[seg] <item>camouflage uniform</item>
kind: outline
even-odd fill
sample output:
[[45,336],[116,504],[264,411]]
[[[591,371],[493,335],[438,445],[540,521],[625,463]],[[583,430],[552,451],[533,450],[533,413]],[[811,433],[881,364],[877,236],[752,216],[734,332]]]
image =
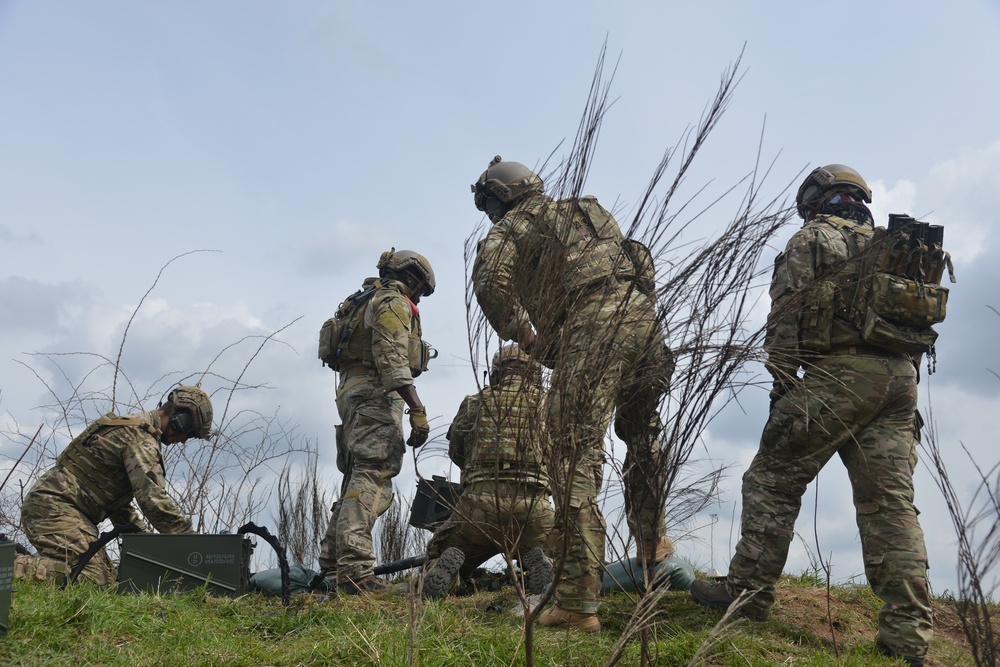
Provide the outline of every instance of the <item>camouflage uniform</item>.
[[[400,472],[405,448],[402,427],[404,403],[395,390],[413,384],[414,372],[411,368],[409,352],[414,339],[419,342],[422,333],[418,309],[406,295],[404,283],[394,280],[382,280],[375,294],[367,304],[362,323],[354,333],[342,353],[336,402],[342,425],[337,428],[337,452],[338,464],[345,476],[340,499],[332,506],[332,516],[322,543],[319,564],[324,573],[336,570],[338,583],[356,582],[373,575],[374,553],[372,530],[376,519],[390,507],[393,498],[392,479]],[[376,279],[368,278],[364,285],[372,284]]]
[[[192,532],[192,522],[181,513],[166,491],[160,443],[161,430],[156,412],[142,412],[117,419],[110,415],[99,420],[96,432],[89,439],[76,438],[57,458],[56,466],[42,475],[29,491],[21,507],[21,522],[27,538],[38,551],[38,557],[22,559],[20,575],[52,579],[67,574],[78,558],[99,535],[98,524],[107,519],[116,525],[140,520],[130,503],[134,499],[145,516],[159,532],[173,534]],[[115,569],[103,549],[89,563],[79,575],[101,584],[111,583],[116,577]]]
[[630,530],[637,541],[655,541],[665,534],[662,491],[664,486],[658,407],[674,366],[656,315],[654,300],[637,287],[635,270],[616,220],[591,197],[556,201],[538,191],[518,201],[480,243],[473,270],[474,291],[487,320],[503,339],[514,339],[530,323],[538,333],[531,354],[553,368],[548,424],[552,436],[553,464],[550,469],[558,523],[566,516],[569,525],[557,524],[554,536],[568,543],[552,545],[556,555],[568,550],[555,596],[559,608],[588,614],[596,612],[603,573],[606,524],[596,498],[603,483],[604,437],[614,411],[616,433],[628,445],[624,471],[626,509]]
[[428,558],[435,559],[448,547],[458,547],[466,557],[459,574],[464,579],[471,577],[474,570],[487,560],[501,552],[517,557],[535,547],[544,548],[554,526],[554,514],[549,499],[548,482],[542,440],[545,436],[540,408],[545,394],[540,381],[531,381],[516,373],[508,372],[497,385],[485,387],[480,393],[465,398],[448,431],[449,456],[462,471],[463,492],[450,518],[436,530],[427,547]]
[[[852,486],[866,574],[872,589],[885,603],[879,615],[879,641],[901,655],[924,656],[933,629],[926,574],[928,565],[924,539],[915,508],[912,474],[916,461],[914,418],[917,401],[917,378],[914,360],[904,353],[865,346],[859,330],[843,314],[843,296],[859,278],[858,251],[863,250],[873,231],[870,224],[830,215],[819,215],[796,233],[776,261],[771,288],[772,305],[767,332],[768,368],[775,380],[774,402],[761,438],[759,451],[743,478],[742,532],[728,575],[727,590],[733,597],[745,590],[758,591],[746,605],[750,616],[766,617],[775,599],[774,585],[784,567],[803,493],[825,464],[837,453],[847,469]],[[814,345],[817,336],[811,325],[824,283],[834,288],[832,325],[827,328],[830,344]],[[800,365],[805,371],[803,379],[795,378]]]

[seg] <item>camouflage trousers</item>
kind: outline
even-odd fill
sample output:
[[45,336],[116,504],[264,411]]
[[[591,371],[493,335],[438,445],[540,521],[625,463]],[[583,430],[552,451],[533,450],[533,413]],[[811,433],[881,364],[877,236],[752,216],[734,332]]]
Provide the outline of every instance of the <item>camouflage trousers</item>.
[[666,346],[652,301],[621,283],[578,300],[561,328],[557,359],[553,369],[551,397],[548,419],[553,451],[550,475],[557,518],[555,538],[561,548],[552,552],[558,557],[564,547],[563,573],[555,591],[556,604],[565,609],[589,613],[596,612],[603,573],[606,525],[597,500],[603,481],[605,435],[613,413],[615,433],[625,442],[627,450],[623,471],[625,506],[630,532],[636,541],[655,541],[665,533],[664,517],[665,451],[659,437],[662,427],[658,409],[673,370],[673,358]]
[[392,480],[401,470],[405,447],[402,428],[403,402],[395,393],[388,393],[379,385],[365,383],[351,387],[337,396],[337,406],[343,424],[338,445],[346,448],[346,468],[341,496],[333,505],[331,519],[321,546],[319,562],[321,571],[330,572],[336,570],[338,583],[357,581],[371,575],[374,564],[374,549],[372,534],[375,520],[391,507],[393,497]]
[[745,590],[758,591],[747,604],[756,612],[768,612],[775,600],[775,584],[784,567],[804,491],[834,454],[838,454],[849,473],[867,578],[874,592],[885,602],[879,614],[879,640],[901,655],[924,656],[932,633],[932,614],[927,583],[927,553],[914,502],[912,473],[916,463],[914,418],[917,401],[916,371],[909,359],[846,355],[821,357],[807,372],[803,381],[775,403],[763,432],[758,453],[743,478],[742,534],[729,570],[728,590],[734,596]]
[[466,557],[459,576],[464,579],[471,577],[475,569],[497,554],[506,554],[518,561],[521,554],[536,547],[545,548],[554,525],[554,514],[549,498],[548,490],[541,486],[508,482],[477,482],[464,489],[449,519],[436,530],[426,548],[428,559],[437,559],[447,548],[458,547]]
[[[28,539],[38,552],[37,556],[19,557],[18,566],[19,576],[48,580],[60,583],[77,561],[79,556],[86,551],[90,543],[98,539],[99,530],[84,513],[62,498],[49,494],[29,492],[21,506],[21,523]],[[79,576],[105,586],[115,581],[117,577],[116,569],[103,548],[89,562]]]

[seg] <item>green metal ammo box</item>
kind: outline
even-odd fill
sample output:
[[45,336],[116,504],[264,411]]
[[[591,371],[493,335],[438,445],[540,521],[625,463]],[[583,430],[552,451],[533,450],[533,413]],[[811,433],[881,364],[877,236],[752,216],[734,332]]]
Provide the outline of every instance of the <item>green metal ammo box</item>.
[[15,549],[15,543],[0,544],[0,634],[6,633],[8,627],[8,617],[11,604]]
[[450,516],[462,492],[462,485],[451,482],[442,476],[434,475],[430,480],[423,478],[418,479],[416,493],[411,506],[409,525],[433,531]]
[[249,539],[237,534],[206,535],[194,534],[172,535],[138,533],[121,535],[121,555],[118,573],[119,593],[158,592],[194,589],[204,585],[209,594],[234,597],[247,593],[250,576],[250,562],[253,546]]

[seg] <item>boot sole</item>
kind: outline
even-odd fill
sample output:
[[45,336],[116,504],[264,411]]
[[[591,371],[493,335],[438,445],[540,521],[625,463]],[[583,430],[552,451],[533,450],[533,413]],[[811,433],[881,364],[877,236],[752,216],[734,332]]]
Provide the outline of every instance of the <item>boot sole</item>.
[[544,553],[540,547],[535,547],[527,552],[520,562],[522,569],[527,571],[525,582],[527,591],[533,595],[541,594],[552,583],[554,570],[552,562]]
[[436,599],[446,596],[451,587],[453,582],[465,560],[464,553],[456,547],[450,547],[443,552],[433,567],[426,573],[423,583],[423,597],[429,599]]

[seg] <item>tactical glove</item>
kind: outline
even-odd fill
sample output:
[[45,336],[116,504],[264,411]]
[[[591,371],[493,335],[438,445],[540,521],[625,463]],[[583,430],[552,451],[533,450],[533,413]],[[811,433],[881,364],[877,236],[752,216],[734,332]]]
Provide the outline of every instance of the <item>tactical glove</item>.
[[411,432],[406,444],[417,449],[427,441],[429,434],[429,428],[425,405],[417,408],[411,408],[408,410]]

